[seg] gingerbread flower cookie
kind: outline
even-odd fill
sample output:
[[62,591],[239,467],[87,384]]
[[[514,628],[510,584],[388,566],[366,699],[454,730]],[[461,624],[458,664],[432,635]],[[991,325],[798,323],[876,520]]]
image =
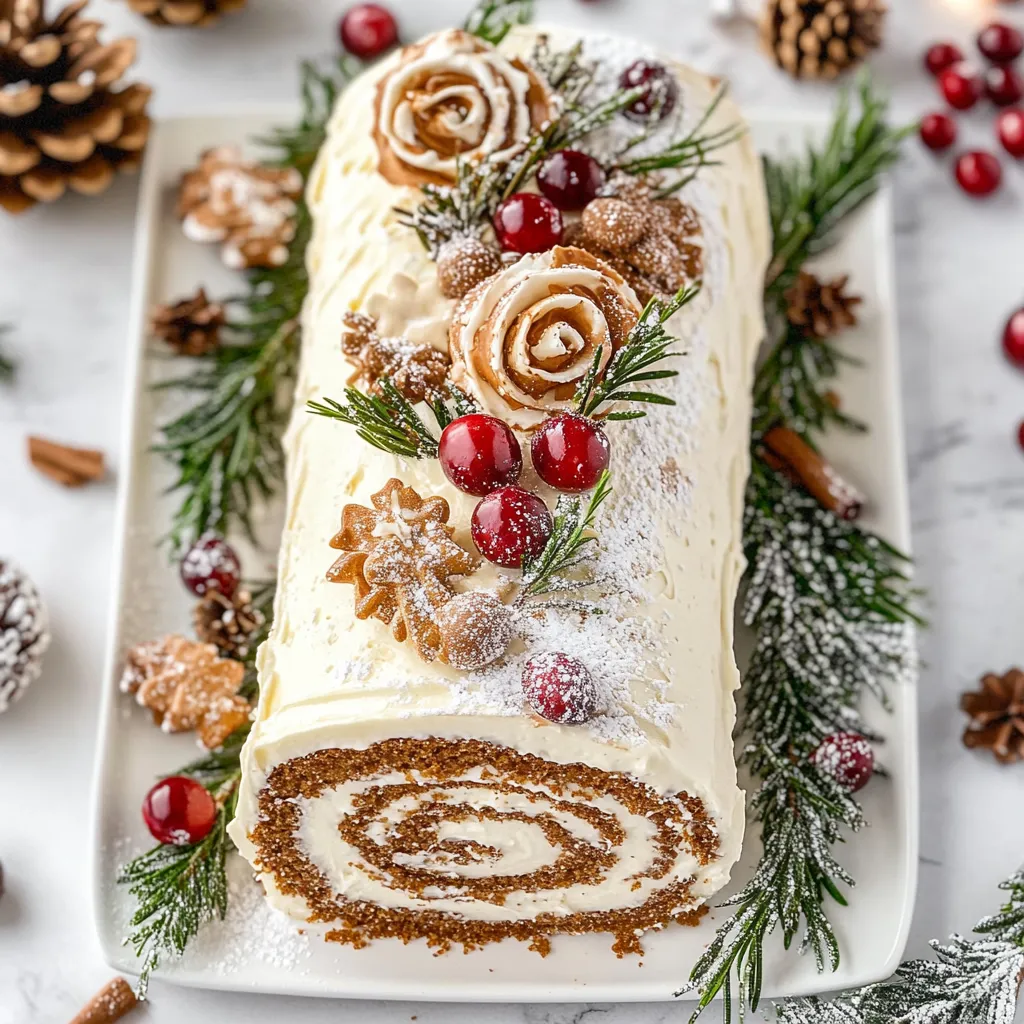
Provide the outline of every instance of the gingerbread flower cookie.
[[600,346],[599,368],[603,370],[636,324],[643,309],[634,291],[619,273],[589,253],[577,248],[557,247],[548,252],[525,257],[471,291],[457,308],[449,337],[453,383],[475,399],[484,411],[502,419],[518,430],[537,429],[549,415],[571,410],[578,385],[591,367]]
[[399,65],[380,82],[376,95],[374,137],[379,151],[379,171],[391,184],[416,186],[454,183],[459,160],[507,162],[520,152],[530,136],[551,118],[554,102],[542,80],[519,59],[506,57],[491,45],[461,30],[439,33],[403,51]]

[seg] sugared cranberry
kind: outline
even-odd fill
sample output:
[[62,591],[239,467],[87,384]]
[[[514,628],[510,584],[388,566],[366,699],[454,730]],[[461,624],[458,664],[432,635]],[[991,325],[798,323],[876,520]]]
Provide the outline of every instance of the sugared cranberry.
[[925,54],[924,62],[927,70],[935,77],[947,68],[957,63],[963,59],[963,55],[960,49],[954,44],[947,42],[940,42],[930,47]]
[[1024,306],[1011,315],[1005,326],[1002,342],[1004,353],[1009,361],[1018,368],[1024,370]]
[[197,596],[203,596],[211,589],[219,590],[224,596],[232,597],[240,582],[241,568],[239,559],[233,548],[218,534],[208,533],[201,536],[183,557],[180,566],[181,579],[187,588]]
[[605,181],[606,175],[600,164],[588,154],[575,150],[562,150],[552,154],[542,165],[538,174],[538,185],[542,193],[561,210],[573,211],[582,209],[597,196]]
[[1000,142],[1007,153],[1016,158],[1024,158],[1024,110],[1018,109],[1011,109],[1000,113],[997,120],[997,131]]
[[973,151],[961,155],[956,162],[955,171],[956,178],[962,189],[972,196],[985,197],[995,192],[1001,183],[1002,175],[1001,165],[996,157],[986,151]]
[[481,553],[487,560],[507,568],[521,568],[525,556],[536,557],[544,549],[553,529],[553,519],[543,500],[538,496],[514,485],[493,491],[479,502],[472,516],[471,532],[474,542]]
[[523,466],[522,450],[518,440],[506,423],[492,416],[474,413],[456,419],[445,428],[440,438],[438,455],[442,469],[449,480],[462,491],[477,496],[484,496],[499,488],[514,484],[520,476]]
[[378,56],[394,45],[398,39],[398,27],[394,16],[382,5],[371,3],[361,3],[349,9],[342,18],[339,27],[339,35],[343,47],[356,57],[366,60]]
[[623,112],[628,118],[639,121],[646,121],[654,116],[661,120],[668,116],[675,107],[678,97],[678,84],[674,76],[662,64],[641,59],[629,66],[620,76],[620,87],[625,90],[631,90],[643,86],[646,90],[628,107]]
[[977,45],[982,54],[988,59],[996,63],[1007,63],[1016,59],[1024,50],[1024,37],[1018,29],[1004,23],[995,22],[988,25],[980,32],[977,38]]
[[1024,81],[1014,67],[996,66],[989,69],[985,77],[985,86],[986,94],[991,101],[998,106],[1009,106],[1020,101],[1024,96]]
[[532,707],[541,717],[559,724],[582,724],[594,717],[597,709],[597,690],[590,672],[579,660],[561,653],[546,653],[531,658],[524,667],[522,681],[524,694]]
[[494,226],[501,248],[506,251],[525,253],[545,252],[561,243],[563,235],[563,220],[560,212],[553,202],[545,196],[529,193],[517,193],[502,202],[497,209],[494,218]]
[[214,799],[204,786],[189,777],[174,776],[160,781],[147,793],[142,806],[142,814],[146,825],[153,837],[161,844],[185,845],[199,842],[209,834],[216,820],[218,811]]
[[941,151],[947,149],[955,142],[957,135],[957,129],[955,121],[947,114],[939,112],[929,114],[922,118],[919,129],[921,140],[926,147],[934,151]]
[[939,86],[944,97],[949,104],[959,110],[965,110],[973,107],[982,94],[984,85],[980,76],[971,68],[963,64],[958,64],[943,71],[939,77]]
[[578,492],[592,489],[610,462],[610,444],[604,431],[592,421],[571,413],[564,413],[552,417],[535,433],[531,442],[531,451],[534,468],[541,479],[550,486],[561,491]]
[[851,792],[855,792],[863,788],[870,779],[874,771],[874,757],[872,748],[866,739],[859,734],[851,732],[841,732],[829,736],[823,739],[812,755],[812,760],[819,769],[836,779],[844,788]]

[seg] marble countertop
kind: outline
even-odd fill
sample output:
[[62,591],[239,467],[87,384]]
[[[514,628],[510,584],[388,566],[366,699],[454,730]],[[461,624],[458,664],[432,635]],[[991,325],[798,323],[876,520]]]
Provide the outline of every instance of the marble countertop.
[[[0,719],[0,851],[8,886],[0,908],[0,1024],[65,1022],[110,975],[94,938],[88,877],[89,789],[110,577],[115,482],[69,493],[31,471],[24,455],[29,432],[105,449],[117,474],[136,185],[124,179],[100,200],[70,199],[0,223],[0,319],[18,325],[9,345],[22,363],[17,388],[0,392],[0,556],[14,556],[33,576],[49,601],[55,636],[43,677],[23,701]],[[1024,858],[1024,818],[1018,813],[1022,769],[1005,768],[962,749],[957,695],[983,672],[1024,661],[1024,456],[1014,438],[1024,411],[1024,377],[1003,362],[997,341],[1007,314],[1024,299],[1024,167],[1010,167],[1002,193],[982,204],[964,197],[953,185],[949,160],[933,160],[913,141],[897,177],[899,310],[915,548],[920,582],[928,589],[931,629],[924,635],[920,706],[922,745],[922,828],[920,890],[908,953],[922,955],[928,939],[966,930],[998,901],[995,885]],[[118,34],[135,33],[140,42],[139,75],[156,86],[155,113],[181,113],[243,101],[272,101],[293,95],[298,59],[334,53],[335,23],[344,2],[250,0],[250,9],[207,32],[156,31],[115,0],[93,0],[89,10]],[[640,35],[708,71],[728,76],[741,104],[772,108],[828,109],[833,93],[826,85],[794,86],[757,54],[749,25],[713,25],[707,0],[537,0],[543,18]],[[591,1016],[608,1024],[683,1022],[685,1006],[438,1006],[390,1003],[343,1004],[187,991],[155,982],[144,1018],[156,1024],[244,1019],[254,1024],[352,1019],[374,1024],[415,1019],[424,1024],[569,1024]],[[927,42],[947,36],[967,43],[976,26],[996,11],[1024,27],[1024,4],[1000,6],[980,0],[901,0],[890,16],[887,46],[876,62],[877,75],[893,92],[897,112],[908,119],[936,105],[919,59]],[[391,0],[409,37],[463,18],[467,0]],[[967,139],[984,146],[991,137],[991,114],[964,117]]]

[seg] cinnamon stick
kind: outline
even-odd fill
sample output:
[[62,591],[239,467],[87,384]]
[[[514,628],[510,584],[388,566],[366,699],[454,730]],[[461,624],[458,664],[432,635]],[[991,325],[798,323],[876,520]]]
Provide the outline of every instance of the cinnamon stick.
[[840,476],[827,461],[794,431],[787,427],[777,426],[770,429],[762,438],[763,447],[762,457],[767,464],[801,486],[820,502],[822,506],[845,520],[855,520],[861,513],[866,498]]
[[67,487],[78,487],[88,482],[101,479],[105,471],[103,451],[78,448],[62,444],[36,436],[28,436],[28,453],[31,464],[49,478]]
[[131,987],[124,978],[116,977],[95,994],[92,998],[72,1020],[69,1024],[113,1024],[137,1006],[139,1001]]

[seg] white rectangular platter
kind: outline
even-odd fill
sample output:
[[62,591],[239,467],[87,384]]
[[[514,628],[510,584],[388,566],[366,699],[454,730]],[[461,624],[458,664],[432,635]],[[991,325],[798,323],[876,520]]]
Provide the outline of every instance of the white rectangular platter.
[[[163,121],[153,133],[141,186],[120,494],[116,589],[110,624],[108,668],[103,686],[94,816],[94,894],[97,925],[106,958],[115,969],[131,972],[139,965],[122,943],[132,908],[128,893],[114,882],[120,865],[151,844],[139,816],[140,800],[154,780],[197,756],[190,736],[164,736],[116,686],[120,658],[128,645],[170,632],[188,632],[190,601],[160,543],[175,501],[164,493],[173,476],[161,458],[149,452],[157,426],[173,412],[173,397],[149,387],[181,367],[146,348],[144,315],[152,302],[176,299],[203,283],[213,295],[237,293],[240,282],[219,264],[215,250],[185,241],[174,216],[174,190],[180,175],[210,145],[247,140],[295,114],[283,108]],[[713,910],[698,928],[673,927],[647,937],[643,960],[615,958],[607,936],[559,937],[546,960],[511,941],[478,952],[437,957],[424,945],[380,942],[358,951],[328,943],[267,908],[240,857],[230,856],[232,891],[228,919],[209,926],[179,962],[161,967],[158,977],[175,983],[228,990],[332,997],[495,1002],[613,1002],[671,1000],[727,911]],[[849,840],[839,856],[858,881],[848,908],[828,907],[842,947],[842,965],[835,975],[818,976],[812,958],[784,952],[778,935],[770,939],[765,955],[765,995],[793,995],[862,984],[890,974],[904,950],[915,893],[918,840],[916,694],[911,687],[894,694],[892,715],[868,707],[867,722],[888,739],[881,756],[891,778],[875,780],[862,795],[871,827]],[[864,362],[846,370],[838,385],[847,410],[872,424],[870,434],[829,438],[828,453],[839,470],[872,497],[866,524],[907,550],[909,529],[899,391],[890,198],[883,192],[849,226],[822,264],[825,271],[851,273],[852,288],[865,297],[861,321],[843,343]],[[761,151],[799,150],[806,135],[822,127],[797,118],[768,115],[751,118]],[[732,890],[749,877],[759,853],[758,835],[751,830]],[[272,544],[263,552],[244,552],[252,576],[269,576],[274,558]],[[273,536],[273,510],[268,511],[267,535]]]

